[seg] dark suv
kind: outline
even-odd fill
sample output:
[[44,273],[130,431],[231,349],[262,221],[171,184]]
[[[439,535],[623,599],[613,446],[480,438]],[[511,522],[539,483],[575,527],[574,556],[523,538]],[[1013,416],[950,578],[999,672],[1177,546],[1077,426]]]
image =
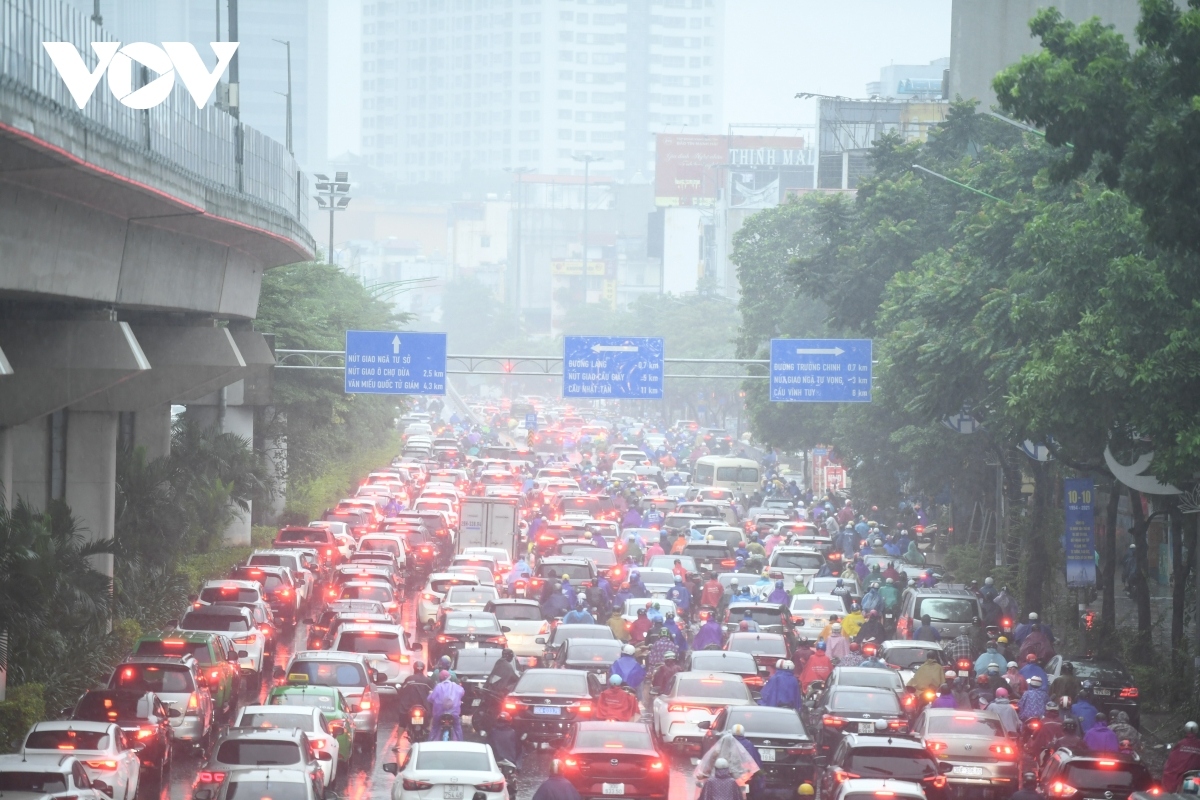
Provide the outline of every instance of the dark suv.
[[1156,783],[1147,767],[1135,757],[1110,754],[1077,754],[1066,748],[1060,748],[1047,758],[1040,771],[1038,789],[1043,796],[1052,800],[1127,800],[1132,793],[1155,789]]
[[852,733],[846,735],[835,749],[821,778],[820,795],[827,798],[835,797],[839,783],[851,778],[880,779],[887,778],[915,783],[921,786],[929,800],[945,800],[947,783],[946,773],[953,767],[949,764],[940,766],[935,756],[918,741],[897,736],[862,735]]
[[706,729],[701,746],[702,752],[707,752],[721,736],[732,731],[735,725],[743,725],[745,735],[756,747],[763,762],[762,771],[768,787],[795,787],[804,781],[813,781],[815,774],[815,744],[806,731],[799,714],[789,708],[774,708],[751,705],[747,706],[722,708],[711,724],[701,720],[700,727]]
[[1083,656],[1054,656],[1045,668],[1051,682],[1062,674],[1064,663],[1070,663],[1079,682],[1090,681],[1093,685],[1091,702],[1099,710],[1108,714],[1111,721],[1117,712],[1124,711],[1129,715],[1130,724],[1138,728],[1140,721],[1139,691],[1130,674],[1119,660],[1108,658],[1094,658]]
[[157,795],[163,786],[170,770],[172,735],[169,708],[155,693],[136,690],[106,689],[93,689],[87,691],[73,708],[66,709],[63,715],[72,720],[83,720],[99,722],[114,722],[125,731],[128,741],[140,744],[145,748],[138,753],[141,764],[140,786],[148,786]]

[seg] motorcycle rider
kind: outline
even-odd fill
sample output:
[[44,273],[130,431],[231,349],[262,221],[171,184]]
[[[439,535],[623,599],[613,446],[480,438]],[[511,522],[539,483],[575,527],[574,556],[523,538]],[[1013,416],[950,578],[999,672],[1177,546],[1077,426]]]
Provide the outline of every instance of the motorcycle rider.
[[571,611],[571,604],[567,597],[562,594],[561,585],[556,582],[553,589],[549,593],[543,600],[541,604],[541,610],[544,618],[550,620],[563,617]]
[[802,704],[802,697],[799,684],[794,671],[795,667],[794,663],[788,660],[780,659],[775,663],[775,671],[766,682],[762,690],[759,701],[759,705],[768,707],[789,708],[801,710]]
[[867,642],[862,645],[862,651],[865,657],[859,666],[863,667],[889,669],[886,663],[878,656],[878,648],[874,642]]
[[532,800],[581,800],[581,796],[570,781],[561,775],[561,763],[557,758],[551,761],[550,776],[539,787],[533,796]]
[[618,674],[610,674],[608,681],[608,686],[598,695],[596,704],[595,719],[603,721],[612,721],[623,722],[634,721],[640,717],[640,709],[637,699],[632,692],[623,688],[623,680]]
[[988,705],[986,710],[995,714],[999,718],[1006,733],[1013,734],[1019,733],[1021,726],[1019,716],[1009,700],[1008,691],[1004,687],[996,690],[994,699]]
[[882,621],[880,612],[876,610],[867,611],[867,619],[860,628],[856,637],[855,637],[860,644],[874,640],[877,644],[887,640],[887,633]]
[[815,652],[808,658],[800,675],[800,679],[802,691],[806,693],[813,682],[827,680],[832,671],[833,665],[825,651],[826,643],[822,641],[817,643]]
[[1037,775],[1033,772],[1025,772],[1022,776],[1021,788],[1009,796],[1009,800],[1042,800],[1042,796],[1037,790]]
[[1091,687],[1090,681],[1085,683],[1071,705],[1071,714],[1079,721],[1080,731],[1085,735],[1089,732],[1096,722],[1098,710],[1091,702]]
[[564,615],[562,620],[564,624],[595,624],[595,619],[588,610],[586,605],[587,599],[585,594],[581,592],[576,597],[576,607]]
[[[1000,672],[1006,667],[1006,659],[998,652],[996,642],[988,642],[984,651],[976,660],[974,666],[975,673],[978,675],[988,674],[989,666],[997,666],[997,678]],[[1058,696],[1052,691],[1052,695]]]
[[515,659],[514,650],[505,647],[502,651],[501,658],[496,661],[485,683],[485,687],[491,692],[501,697],[508,694],[515,686],[519,680],[520,674]]
[[1118,753],[1120,745],[1117,735],[1108,727],[1106,714],[1099,712],[1095,716],[1094,725],[1084,733],[1084,744],[1095,753]]
[[919,691],[932,689],[936,690],[944,681],[944,671],[942,665],[938,662],[936,650],[928,650],[926,654],[926,660],[914,672],[907,685]]
[[628,630],[622,617],[622,610],[619,608],[614,608],[607,623],[615,638],[620,641],[628,642],[631,638]]
[[841,622],[835,622],[830,625],[831,629],[829,634],[825,641],[826,649],[826,653],[830,659],[837,659],[840,663],[846,656],[849,652],[849,640],[843,635]]
[[512,725],[511,715],[507,712],[500,712],[488,734],[488,742],[491,746],[497,762],[507,760],[519,769],[520,762],[522,734],[518,733]]
[[1171,793],[1179,791],[1185,773],[1200,769],[1200,728],[1195,721],[1189,721],[1184,725],[1185,736],[1171,750],[1163,767],[1162,791]]
[[1018,709],[1019,718],[1024,722],[1036,717],[1040,718],[1044,716],[1048,699],[1048,695],[1042,687],[1044,680],[1040,677],[1036,675],[1028,679],[1029,688],[1021,697]]
[[1062,663],[1060,675],[1053,680],[1050,689],[1050,696],[1055,697],[1076,697],[1082,691],[1082,685],[1079,679],[1075,676],[1073,663],[1064,659]]
[[666,599],[674,602],[677,610],[682,618],[687,619],[689,615],[691,600],[690,592],[684,584],[683,579],[679,574],[674,574],[674,584],[666,593]]
[[402,682],[397,692],[397,702],[402,720],[407,719],[412,707],[416,705],[426,706],[428,712],[427,699],[435,685],[435,681],[425,673],[425,663],[418,661],[413,664],[413,673]]
[[622,654],[612,665],[610,674],[619,676],[626,685],[635,692],[639,690],[645,678],[645,670],[634,656],[636,651],[632,644],[628,644],[623,647]]
[[942,638],[939,630],[933,626],[930,615],[924,614],[921,618],[921,625],[914,631],[912,636],[913,640],[918,640],[934,642],[939,642]]
[[1079,734],[1077,721],[1073,718],[1068,717],[1062,721],[1062,734],[1051,742],[1050,749],[1055,750],[1065,747],[1075,751],[1084,745],[1084,740]]
[[462,741],[461,706],[464,690],[462,686],[450,680],[450,672],[443,670],[438,674],[439,681],[429,696],[429,702],[432,709],[432,721],[431,739],[436,740],[440,738],[442,727],[442,717],[448,715],[453,718],[453,730],[452,739],[456,741]]
[[854,600],[851,605],[851,611],[841,620],[843,633],[850,639],[856,639],[857,636],[865,620],[865,618],[858,602]]
[[1028,681],[1035,676],[1039,678],[1042,686],[1047,686],[1049,682],[1048,677],[1044,670],[1038,662],[1037,657],[1034,653],[1027,653],[1025,657],[1025,663],[1019,670],[1021,675]]
[[665,693],[669,687],[670,681],[681,669],[677,662],[677,655],[672,651],[667,651],[663,657],[663,664],[655,672],[651,681],[651,687],[653,691],[659,694]]

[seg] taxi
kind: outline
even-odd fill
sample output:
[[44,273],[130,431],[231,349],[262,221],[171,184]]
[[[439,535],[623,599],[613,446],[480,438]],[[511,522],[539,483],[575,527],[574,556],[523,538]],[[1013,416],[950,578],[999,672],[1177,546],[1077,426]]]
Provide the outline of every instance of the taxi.
[[273,706],[294,706],[315,707],[320,711],[331,734],[338,740],[340,757],[349,763],[356,744],[356,731],[350,704],[338,689],[333,687],[312,685],[302,682],[296,682],[281,686],[272,687],[267,694],[266,705]]

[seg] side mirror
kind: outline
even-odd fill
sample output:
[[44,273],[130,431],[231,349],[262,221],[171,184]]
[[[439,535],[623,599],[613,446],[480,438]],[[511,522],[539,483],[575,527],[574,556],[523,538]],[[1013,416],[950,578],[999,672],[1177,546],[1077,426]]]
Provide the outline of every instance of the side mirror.
[[502,626],[501,629],[503,633],[510,633],[511,631],[511,627],[509,626]]
[[287,676],[283,667],[276,665],[272,671],[272,678],[276,680],[281,680]]
[[170,628],[176,628],[178,625],[178,619],[170,619],[165,622],[165,627]]
[[323,751],[317,751],[315,756],[318,761],[332,761],[332,756],[329,752]]
[[384,673],[377,671],[372,671],[371,679],[374,684],[381,685],[386,683],[387,677]]
[[243,649],[237,651],[237,658],[244,658],[248,657],[248,651]]
[[939,762],[938,767],[939,773],[944,775],[952,772],[954,768],[953,764],[946,762]]
[[305,618],[300,621],[304,624],[311,626],[316,624],[312,618]]
[[171,706],[168,710],[168,714],[171,719],[183,718],[183,711],[179,709]]
[[140,753],[146,749],[146,743],[138,741],[131,744],[128,749],[136,753]]
[[397,775],[398,773],[399,764],[395,762],[388,762],[383,764],[383,771],[388,774]]
[[816,756],[813,760],[814,765],[820,768],[824,768],[828,766],[828,756]]
[[103,781],[92,781],[92,787],[97,790],[109,796],[110,798],[113,797],[113,788]]
[[65,718],[69,718],[73,713],[75,707],[65,707],[59,711],[59,716]]
[[538,637],[536,638],[535,639],[535,643],[541,645],[545,645],[546,641],[545,637]]
[[712,721],[708,720],[702,720],[697,723],[697,728],[704,730],[710,730],[712,726]]
[[208,679],[202,675],[197,677],[196,681],[197,685],[204,688],[208,688],[209,684]]

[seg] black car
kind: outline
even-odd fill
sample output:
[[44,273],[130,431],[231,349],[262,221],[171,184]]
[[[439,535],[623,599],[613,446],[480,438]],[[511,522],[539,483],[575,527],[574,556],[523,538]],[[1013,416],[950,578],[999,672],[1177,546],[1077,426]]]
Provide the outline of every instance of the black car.
[[944,800],[947,796],[947,773],[953,766],[949,764],[940,765],[935,756],[916,740],[893,736],[861,735],[850,732],[836,747],[820,779],[819,795],[827,798],[836,797],[839,783],[852,778],[877,779],[891,779],[915,783],[921,786],[928,800]]
[[481,690],[497,661],[501,658],[503,649],[490,647],[486,648],[461,649],[452,652],[450,656],[453,669],[464,689],[462,708],[464,714],[469,714],[482,705],[483,695]]
[[166,781],[170,771],[172,735],[168,707],[152,692],[112,689],[92,689],[83,694],[74,708],[64,709],[64,715],[69,719],[119,724],[125,733],[127,744],[140,744],[145,748],[138,754],[141,764],[139,784],[148,786],[156,796]]
[[1127,800],[1132,793],[1153,790],[1157,785],[1148,768],[1135,757],[1111,754],[1077,754],[1066,748],[1060,748],[1047,758],[1039,773],[1038,786],[1040,793],[1050,800]]
[[451,651],[482,648],[503,648],[507,646],[507,640],[495,615],[481,611],[460,611],[442,614],[436,622],[432,636],[428,643],[430,663],[434,663],[443,655],[450,655]]
[[824,755],[832,751],[845,733],[872,734],[879,730],[875,721],[883,720],[888,731],[903,734],[907,731],[908,721],[899,699],[893,690],[856,686],[840,685],[829,689],[820,696],[814,708],[813,726],[817,728],[817,737],[820,753]]
[[584,671],[595,675],[602,680],[606,680],[613,663],[621,656],[623,643],[615,639],[572,638],[566,641],[556,660],[557,665],[567,669]]
[[560,655],[565,644],[568,640],[577,638],[590,639],[615,639],[611,629],[607,625],[576,623],[566,624],[560,623],[554,627],[549,636],[543,641],[541,636],[534,640],[536,644],[545,644],[544,659],[548,664],[557,664]]
[[581,671],[558,669],[530,669],[524,673],[512,691],[504,698],[502,709],[512,715],[514,727],[532,743],[555,742],[574,732],[577,721],[591,718],[595,696],[600,692],[600,682],[595,676]]
[[768,787],[785,786],[792,789],[804,781],[812,781],[815,776],[815,744],[808,734],[798,713],[792,709],[755,706],[724,707],[712,722],[700,721],[700,727],[708,727],[701,745],[702,752],[707,752],[720,736],[731,731],[735,725],[743,725],[745,735],[755,746],[763,763],[762,770]]
[[1110,721],[1115,721],[1115,714],[1120,711],[1127,712],[1131,725],[1138,727],[1140,720],[1140,708],[1139,691],[1130,674],[1119,660],[1111,658],[1094,658],[1082,656],[1054,656],[1047,665],[1046,671],[1051,683],[1062,673],[1064,663],[1070,663],[1079,682],[1090,681],[1093,685],[1091,702],[1099,710],[1109,715]]

